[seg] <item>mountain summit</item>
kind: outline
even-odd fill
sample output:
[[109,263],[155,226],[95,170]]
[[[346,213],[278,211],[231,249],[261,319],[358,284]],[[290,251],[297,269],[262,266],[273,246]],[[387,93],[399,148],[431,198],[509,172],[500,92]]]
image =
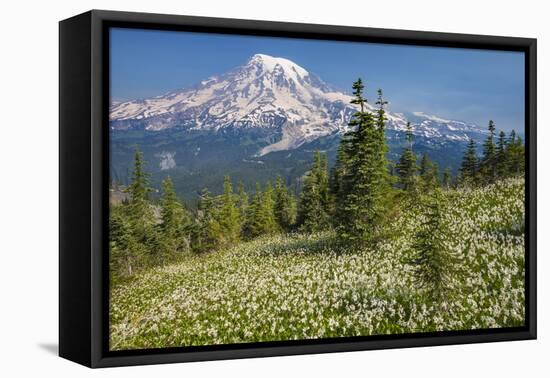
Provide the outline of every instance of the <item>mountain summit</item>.
[[[322,137],[344,131],[356,108],[350,104],[351,96],[338,91],[312,73],[288,59],[261,54],[255,54],[244,64],[222,75],[211,77],[190,88],[171,92],[164,95],[147,99],[124,102],[112,105],[110,113],[110,125],[113,130],[136,129],[155,131],[177,127],[190,130],[206,130],[216,132],[223,130],[243,131],[254,130],[272,135],[270,144],[258,151],[258,155],[264,155],[273,151],[290,150]],[[387,113],[389,130],[403,131],[408,119],[413,124],[414,132],[427,138],[442,138],[446,140],[466,140],[473,134],[483,133],[475,125],[445,119],[417,112],[410,115]]]

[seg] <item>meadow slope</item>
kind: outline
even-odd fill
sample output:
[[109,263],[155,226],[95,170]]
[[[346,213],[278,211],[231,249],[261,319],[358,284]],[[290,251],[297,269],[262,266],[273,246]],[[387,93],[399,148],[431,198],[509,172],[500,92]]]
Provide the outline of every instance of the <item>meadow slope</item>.
[[388,237],[373,250],[365,249],[350,253],[338,247],[331,232],[312,234],[291,234],[262,237],[227,250],[201,255],[189,255],[179,263],[149,270],[111,288],[110,305],[110,346],[111,350],[303,339],[364,335],[523,326],[524,317],[524,178],[514,178],[479,189],[445,191],[449,205],[443,219],[448,229],[444,243],[459,261],[459,271],[452,280],[452,289],[444,300],[433,304],[422,288],[416,284],[411,266],[406,263],[410,256],[412,237],[423,215],[412,209],[402,212],[388,227]]

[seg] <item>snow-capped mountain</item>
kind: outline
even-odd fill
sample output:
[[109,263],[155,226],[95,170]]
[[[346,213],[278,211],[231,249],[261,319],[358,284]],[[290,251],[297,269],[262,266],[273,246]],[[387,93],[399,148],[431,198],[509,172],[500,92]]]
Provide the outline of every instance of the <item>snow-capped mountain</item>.
[[389,121],[388,128],[400,131],[405,131],[406,127],[406,121],[410,122],[414,129],[413,133],[417,136],[423,137],[428,140],[443,141],[448,141],[467,142],[472,136],[475,140],[483,137],[487,134],[486,130],[482,129],[478,126],[474,124],[462,121],[445,119],[437,116],[426,114],[423,112],[414,112],[406,114],[398,113],[394,113],[394,119]]
[[[152,98],[118,103],[112,105],[110,113],[110,127],[115,130],[140,128],[155,131],[177,127],[192,130],[256,130],[271,131],[278,136],[274,142],[262,148],[257,155],[264,155],[272,151],[291,150],[321,137],[345,131],[348,123],[356,109],[350,104],[351,96],[335,89],[315,75],[290,60],[257,53],[249,59],[247,63],[219,76],[215,76],[201,82],[196,86]],[[465,141],[485,133],[476,126],[459,121],[448,120],[418,112],[407,114],[388,112],[388,130],[405,131],[407,121],[411,122],[415,134],[427,138],[443,141]],[[370,111],[375,109],[368,104]]]

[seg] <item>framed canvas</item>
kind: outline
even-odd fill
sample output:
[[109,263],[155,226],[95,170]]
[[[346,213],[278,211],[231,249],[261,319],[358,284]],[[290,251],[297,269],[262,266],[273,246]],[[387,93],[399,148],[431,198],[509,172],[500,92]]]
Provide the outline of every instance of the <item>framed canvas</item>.
[[94,10],[60,22],[60,198],[59,355],[89,367],[98,367],[531,339],[536,338],[536,39],[102,11]]

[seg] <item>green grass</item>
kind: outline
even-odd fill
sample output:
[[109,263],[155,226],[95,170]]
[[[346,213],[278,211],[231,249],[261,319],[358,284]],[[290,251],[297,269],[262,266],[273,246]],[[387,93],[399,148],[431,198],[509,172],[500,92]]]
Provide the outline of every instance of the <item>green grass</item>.
[[452,281],[452,294],[440,303],[431,302],[423,289],[416,287],[411,267],[403,263],[410,255],[411,237],[422,215],[413,210],[405,210],[388,227],[388,237],[373,250],[347,251],[334,242],[335,235],[329,232],[310,235],[294,234],[265,237],[241,244],[233,248],[204,255],[188,255],[179,263],[145,272],[112,288],[110,303],[110,347],[114,350],[334,337],[521,326],[524,321],[524,179],[517,178],[476,190],[449,191],[445,193],[451,206],[444,216],[450,230],[445,240],[446,246],[458,256],[463,272]]

